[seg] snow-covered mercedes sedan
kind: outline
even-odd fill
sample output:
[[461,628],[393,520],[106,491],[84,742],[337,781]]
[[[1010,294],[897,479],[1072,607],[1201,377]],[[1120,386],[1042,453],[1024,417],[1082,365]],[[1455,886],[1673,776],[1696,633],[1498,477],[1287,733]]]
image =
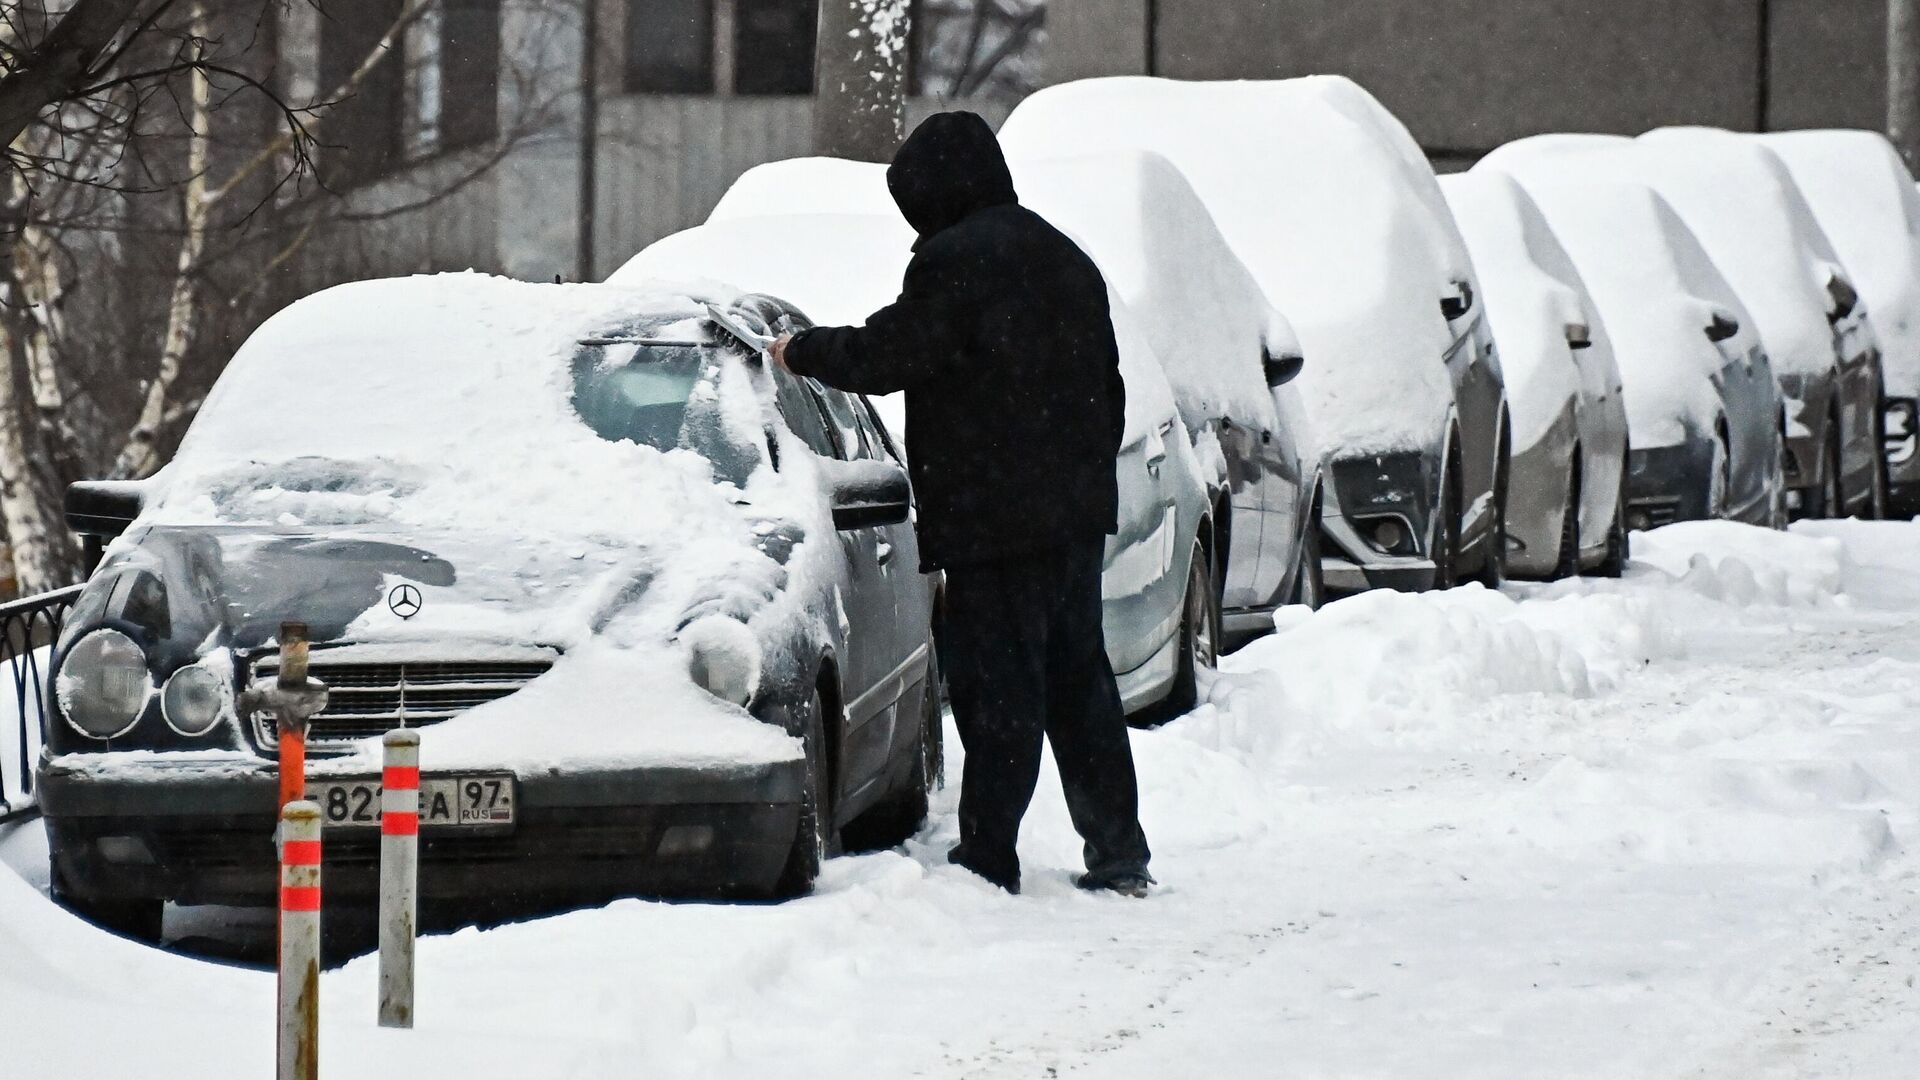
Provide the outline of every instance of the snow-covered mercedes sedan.
[[38,777],[57,895],[75,909],[131,934],[156,936],[163,902],[263,904],[275,896],[275,725],[244,710],[242,690],[276,671],[279,622],[305,620],[313,643],[311,669],[331,690],[309,733],[308,794],[324,807],[328,897],[365,898],[376,885],[381,734],[402,726],[421,730],[423,900],[482,912],[592,901],[620,895],[788,895],[804,891],[838,841],[897,842],[919,825],[940,762],[938,689],[930,638],[931,580],[920,572],[906,474],[865,401],[774,372],[737,332],[805,324],[801,313],[763,297],[660,288],[531,284],[466,273],[353,283],[310,296],[272,318],[239,349],[166,469],[139,485],[80,485],[69,495],[70,518],[93,534],[118,533],[67,622],[54,659],[55,702]]

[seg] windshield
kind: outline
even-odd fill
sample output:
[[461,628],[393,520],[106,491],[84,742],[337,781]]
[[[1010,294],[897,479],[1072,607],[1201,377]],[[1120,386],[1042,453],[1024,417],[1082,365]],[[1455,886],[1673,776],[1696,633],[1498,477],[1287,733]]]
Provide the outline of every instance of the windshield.
[[664,451],[683,449],[698,453],[713,463],[716,478],[742,485],[763,459],[764,441],[748,439],[740,424],[726,424],[722,386],[728,366],[742,363],[737,352],[695,342],[638,337],[582,339],[572,363],[573,407],[583,422],[604,440],[635,442]]

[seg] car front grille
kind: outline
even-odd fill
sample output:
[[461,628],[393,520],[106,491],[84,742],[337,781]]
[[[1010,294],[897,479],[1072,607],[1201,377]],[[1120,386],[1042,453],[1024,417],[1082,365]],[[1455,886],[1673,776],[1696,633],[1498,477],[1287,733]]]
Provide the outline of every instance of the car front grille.
[[[327,709],[310,719],[310,742],[344,742],[373,737],[398,728],[428,726],[513,693],[551,668],[551,659],[491,660],[482,661],[428,660],[397,662],[370,662],[330,658],[316,651],[308,664],[311,676],[325,682],[329,691]],[[279,669],[277,654],[256,660],[251,670],[255,680],[275,678]],[[271,721],[263,715],[256,720],[256,735],[264,746],[272,748],[277,740]]]

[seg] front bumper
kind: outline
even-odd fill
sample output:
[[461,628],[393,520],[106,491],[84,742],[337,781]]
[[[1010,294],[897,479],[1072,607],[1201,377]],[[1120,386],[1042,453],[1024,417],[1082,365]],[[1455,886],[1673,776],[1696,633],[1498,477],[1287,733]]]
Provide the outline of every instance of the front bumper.
[[1708,502],[1713,459],[1713,444],[1706,440],[1698,440],[1674,446],[1630,450],[1628,457],[1627,494],[1627,525],[1629,529],[1646,530],[1680,521],[1704,519],[1709,516]]
[[[1438,456],[1417,452],[1398,452],[1335,460],[1326,473],[1327,496],[1323,502],[1322,531],[1326,542],[1323,563],[1323,582],[1329,590],[1345,594],[1380,587],[1408,592],[1432,589],[1437,569],[1431,555],[1437,485]],[[1382,544],[1381,526],[1389,524],[1399,542],[1391,546]]]
[[[505,829],[423,829],[420,846],[421,899],[488,913],[534,910],[551,904],[599,902],[622,896],[762,896],[773,887],[795,838],[805,778],[804,762],[797,760],[728,770],[663,767],[523,776],[516,782],[517,821]],[[163,899],[184,903],[271,904],[279,876],[274,845],[276,779],[269,763],[251,770],[151,763],[119,772],[65,765],[57,758],[42,764],[39,793],[55,869],[64,890],[92,901]],[[324,886],[328,897],[369,901],[378,894],[378,829],[329,830],[324,838]]]

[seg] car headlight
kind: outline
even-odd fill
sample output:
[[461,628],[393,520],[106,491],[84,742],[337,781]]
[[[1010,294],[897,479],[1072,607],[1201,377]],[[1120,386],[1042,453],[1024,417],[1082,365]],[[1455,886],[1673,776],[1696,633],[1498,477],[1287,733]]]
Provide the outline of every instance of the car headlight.
[[57,696],[62,711],[71,726],[84,735],[98,739],[110,739],[125,733],[138,721],[154,688],[143,651],[128,635],[112,629],[98,629],[86,635],[65,653],[57,682]]
[[688,649],[689,673],[695,682],[714,696],[737,705],[745,706],[758,688],[760,677],[761,650],[757,639],[751,630],[738,620],[722,616],[708,616],[695,621],[681,631],[680,640]]
[[203,666],[189,665],[177,670],[166,683],[161,696],[162,714],[168,725],[179,734],[192,737],[206,734],[221,718],[225,702],[222,680],[216,673]]

